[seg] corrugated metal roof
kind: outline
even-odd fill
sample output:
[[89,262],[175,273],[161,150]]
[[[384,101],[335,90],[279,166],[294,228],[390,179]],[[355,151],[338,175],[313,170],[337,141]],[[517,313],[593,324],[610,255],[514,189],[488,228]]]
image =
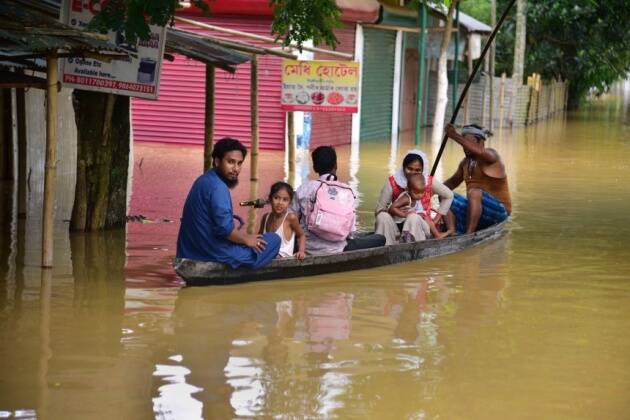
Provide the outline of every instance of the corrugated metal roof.
[[[492,27],[460,11],[459,18],[460,28],[472,33],[489,34],[492,32]],[[411,19],[409,20],[409,24],[415,27],[417,26],[417,10],[407,6],[405,7],[395,6],[388,4],[383,4],[382,9],[390,14]],[[437,4],[428,2],[427,5],[431,14],[439,16],[440,19],[445,20],[448,9],[444,4]]]
[[125,52],[108,41],[106,36],[99,34],[81,31],[61,23],[38,10],[32,8],[13,0],[3,0],[0,4],[0,56],[6,57],[18,53],[25,55],[43,55],[53,51],[58,51],[63,53],[81,55],[87,53],[97,53],[105,52],[109,54],[126,56]]
[[192,32],[173,28],[168,28],[167,33],[166,46],[167,50],[171,51],[202,62],[216,66],[231,73],[235,72],[235,65],[241,64],[250,60],[250,56],[229,48],[224,47],[214,42],[212,37],[208,36],[200,36]]
[[467,31],[477,33],[488,33],[488,34],[492,32],[492,27],[460,11],[459,18],[459,24],[467,29]]

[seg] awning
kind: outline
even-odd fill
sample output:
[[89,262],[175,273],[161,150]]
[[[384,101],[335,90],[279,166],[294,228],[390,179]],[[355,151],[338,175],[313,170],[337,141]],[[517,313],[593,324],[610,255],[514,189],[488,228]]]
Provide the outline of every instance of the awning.
[[167,28],[166,49],[170,52],[177,53],[196,60],[218,67],[231,73],[236,71],[235,66],[246,62],[250,60],[250,56],[233,49],[227,48],[219,44],[222,40],[215,41],[213,37],[206,35],[200,35],[193,32],[172,28]]
[[107,35],[81,31],[61,23],[41,11],[14,0],[3,0],[0,4],[0,65],[6,67],[11,66],[41,70],[43,62],[37,60],[54,52],[60,57],[90,56],[106,60],[123,58],[129,56],[126,52],[108,41]]
[[[381,13],[381,17],[378,23],[380,24],[416,28],[418,27],[418,11],[414,8],[386,5],[382,5]],[[460,11],[459,18],[460,29],[469,33],[488,34],[492,33],[492,28],[486,24]],[[429,3],[428,8],[429,14],[441,20],[445,20],[447,11],[446,7],[442,5],[438,5]]]

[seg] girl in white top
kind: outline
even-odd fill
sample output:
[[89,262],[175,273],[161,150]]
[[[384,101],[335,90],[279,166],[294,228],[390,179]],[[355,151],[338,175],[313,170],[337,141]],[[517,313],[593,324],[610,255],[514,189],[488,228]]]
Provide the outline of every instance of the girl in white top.
[[[292,186],[284,182],[277,182],[271,186],[268,202],[271,206],[271,212],[266,214],[262,217],[259,230],[259,234],[263,234],[269,232],[274,232],[279,235],[282,241],[278,256],[284,258],[294,256],[302,260],[305,256],[305,237],[304,232],[299,223],[297,216],[293,213],[288,211],[289,206],[293,198],[294,192]],[[296,237],[298,242],[298,250],[294,254],[295,243]]]

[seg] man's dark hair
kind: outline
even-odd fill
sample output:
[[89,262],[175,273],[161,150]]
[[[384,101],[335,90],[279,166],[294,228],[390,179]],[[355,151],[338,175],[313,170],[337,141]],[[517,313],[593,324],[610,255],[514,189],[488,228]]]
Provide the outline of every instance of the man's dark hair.
[[321,175],[330,173],[334,170],[337,163],[337,157],[335,149],[331,146],[319,146],[311,153],[314,171]]
[[228,152],[237,150],[242,152],[244,159],[247,154],[247,149],[239,140],[228,137],[225,137],[221,139],[214,145],[212,153],[212,161],[214,167],[214,160],[218,158],[220,161]]

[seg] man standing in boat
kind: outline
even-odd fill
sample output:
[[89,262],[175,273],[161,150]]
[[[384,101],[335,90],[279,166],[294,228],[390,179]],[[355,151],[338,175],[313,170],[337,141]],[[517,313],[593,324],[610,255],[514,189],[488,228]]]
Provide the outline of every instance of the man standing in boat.
[[244,145],[237,140],[230,138],[223,138],[216,143],[212,152],[213,168],[202,175],[195,181],[185,202],[177,244],[177,257],[203,261],[208,261],[226,264],[233,268],[244,267],[255,269],[265,266],[279,253],[280,237],[274,233],[259,235],[248,234],[235,227],[230,191],[238,184],[238,179],[247,151]]
[[447,124],[446,129],[446,134],[462,146],[466,156],[460,163],[456,171],[444,184],[452,190],[459,186],[464,181],[466,185],[467,198],[455,193],[453,202],[450,208],[457,218],[457,233],[470,233],[506,220],[512,210],[505,166],[496,150],[485,147],[486,133],[479,125],[466,125],[459,134],[452,124]]

